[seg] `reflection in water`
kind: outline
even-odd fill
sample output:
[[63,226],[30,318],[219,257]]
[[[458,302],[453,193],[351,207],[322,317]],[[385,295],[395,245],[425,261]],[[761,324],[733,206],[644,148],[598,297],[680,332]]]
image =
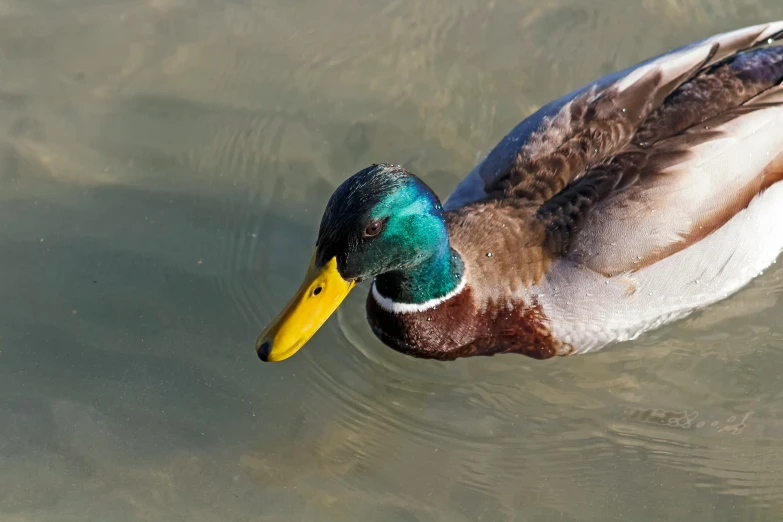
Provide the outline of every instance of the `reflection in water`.
[[254,336],[296,286],[310,257],[318,221],[329,194],[345,177],[374,161],[402,162],[444,196],[522,116],[572,88],[679,44],[732,28],[783,17],[778,0],[691,0],[687,2],[554,1],[394,0],[390,2],[246,0],[218,3],[199,0],[94,1],[9,0],[0,6],[0,248],[1,270],[0,352],[0,521],[48,520],[308,520],[468,521],[483,520],[777,520],[783,503],[783,432],[781,267],[775,265],[743,292],[685,321],[597,354],[541,362],[514,355],[443,363],[406,358],[375,341],[364,320],[364,288],[357,290],[300,354],[283,364],[260,366],[253,352]]

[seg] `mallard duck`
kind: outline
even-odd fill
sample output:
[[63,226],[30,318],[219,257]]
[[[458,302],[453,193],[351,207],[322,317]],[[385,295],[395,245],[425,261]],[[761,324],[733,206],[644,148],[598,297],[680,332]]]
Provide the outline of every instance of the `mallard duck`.
[[338,187],[330,199],[321,222],[314,254],[303,284],[288,305],[257,339],[256,352],[262,361],[281,361],[299,351],[359,281],[373,280],[366,303],[367,318],[375,335],[389,347],[415,357],[449,360],[478,355],[521,353],[538,359],[594,351],[611,343],[627,340],[727,297],[771,265],[783,248],[783,47],[773,41],[783,34],[783,21],[742,29],[705,39],[606,77],[550,103],[520,123],[467,176],[444,204],[420,178],[398,166],[380,163],[361,170]]

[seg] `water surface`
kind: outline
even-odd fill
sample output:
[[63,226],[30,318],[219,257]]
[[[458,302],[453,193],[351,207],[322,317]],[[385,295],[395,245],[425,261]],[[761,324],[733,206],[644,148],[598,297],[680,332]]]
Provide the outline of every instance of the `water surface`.
[[589,521],[777,521],[783,506],[783,269],[776,264],[739,295],[677,324],[596,354],[542,362],[512,355],[443,363],[408,359],[374,339],[363,318],[366,286],[355,292],[305,349],[284,364],[262,365],[253,353],[254,338],[297,286],[311,254],[319,217],[331,192],[347,176],[375,161],[402,163],[445,196],[488,150],[525,115],[577,86],[680,44],[733,28],[783,18],[780,0],[608,1],[360,0],[1,0],[0,5],[0,305],[0,518],[3,522],[62,521]]

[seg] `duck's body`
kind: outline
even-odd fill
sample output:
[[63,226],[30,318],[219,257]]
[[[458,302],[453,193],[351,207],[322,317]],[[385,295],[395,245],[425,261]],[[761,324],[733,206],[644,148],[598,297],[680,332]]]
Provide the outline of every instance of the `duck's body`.
[[[444,359],[515,351],[539,358],[592,351],[614,341],[626,340],[734,293],[776,260],[783,246],[783,48],[769,44],[783,33],[783,21],[723,34],[677,50],[601,80],[549,104],[517,126],[457,188],[441,210],[437,202],[423,229],[437,216],[445,227],[441,246],[424,250],[397,235],[385,248],[394,253],[400,243],[418,259],[377,265],[372,271],[349,266],[365,260],[365,239],[346,239],[345,224],[327,210],[319,239],[320,265],[334,256],[337,270],[346,281],[376,277],[367,300],[368,319],[376,335],[391,347],[414,356]],[[373,207],[372,216],[379,216],[376,205],[356,196],[384,175],[407,187],[400,170],[386,165],[369,168],[353,186],[338,189],[329,208]],[[269,330],[259,338],[260,355],[271,350]],[[409,222],[409,236],[422,236],[421,223]],[[326,249],[340,237],[346,248]],[[424,209],[431,198],[420,195],[417,204]]]

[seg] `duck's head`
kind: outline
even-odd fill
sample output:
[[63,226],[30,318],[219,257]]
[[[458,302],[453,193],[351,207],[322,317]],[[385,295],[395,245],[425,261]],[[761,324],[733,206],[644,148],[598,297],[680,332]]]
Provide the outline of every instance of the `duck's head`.
[[357,282],[389,272],[406,269],[433,255],[447,237],[442,207],[435,193],[418,178],[401,167],[383,164],[369,167],[355,174],[338,187],[330,199],[322,218],[315,250],[304,281],[298,291],[283,310],[256,340],[256,350],[261,361],[281,361],[293,355],[309,340],[340,304]]

